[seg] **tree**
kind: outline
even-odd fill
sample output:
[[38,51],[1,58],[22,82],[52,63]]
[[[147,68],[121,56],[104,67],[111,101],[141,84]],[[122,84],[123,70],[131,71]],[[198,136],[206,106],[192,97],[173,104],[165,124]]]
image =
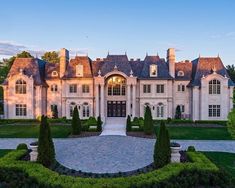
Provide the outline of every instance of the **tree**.
[[39,135],[38,144],[38,156],[37,161],[43,165],[47,167],[49,167],[54,163],[55,159],[55,153],[53,141],[51,135],[50,127],[47,121],[47,117],[43,115],[41,119]]
[[232,63],[232,65],[227,65],[226,68],[229,75],[232,81],[235,82],[235,67]]
[[150,107],[148,105],[145,110],[144,119],[144,130],[145,134],[149,135],[152,134],[153,130],[153,121]]
[[175,119],[181,119],[181,109],[179,105],[178,104],[176,108]]
[[98,132],[102,131],[102,123],[101,118],[102,117],[98,116],[97,121],[97,130]]
[[33,58],[33,57],[30,53],[26,51],[22,51],[21,53],[17,54],[17,56],[15,57],[20,58]]
[[59,56],[57,52],[53,51],[49,52],[43,53],[45,54],[41,57],[42,59],[43,60],[50,63],[59,63]]
[[127,116],[126,125],[126,131],[131,131],[131,120],[130,115]]
[[227,128],[229,133],[231,134],[232,138],[234,138],[235,140],[235,109],[232,109],[232,110],[228,115]]
[[80,120],[78,111],[77,106],[75,106],[73,111],[72,124],[72,134],[75,135],[79,135],[81,132],[81,122]]
[[171,152],[170,145],[169,133],[167,129],[166,128],[165,124],[162,120],[160,126],[160,127],[154,149],[154,154],[153,159],[154,157],[154,163],[156,167],[156,168],[160,168],[170,163]]

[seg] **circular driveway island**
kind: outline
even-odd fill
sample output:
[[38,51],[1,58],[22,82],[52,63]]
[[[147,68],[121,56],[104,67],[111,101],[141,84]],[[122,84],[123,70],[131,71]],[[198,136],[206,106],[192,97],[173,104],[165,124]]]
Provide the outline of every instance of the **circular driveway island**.
[[155,140],[151,139],[147,139],[131,137],[121,136],[96,136],[98,137],[77,138],[79,139],[74,138],[69,141],[71,142],[63,142],[63,140],[56,140],[56,157],[58,162],[67,167],[73,169],[80,170],[84,172],[103,173],[108,173],[125,172],[135,170],[143,167],[148,165],[153,162],[153,147]]

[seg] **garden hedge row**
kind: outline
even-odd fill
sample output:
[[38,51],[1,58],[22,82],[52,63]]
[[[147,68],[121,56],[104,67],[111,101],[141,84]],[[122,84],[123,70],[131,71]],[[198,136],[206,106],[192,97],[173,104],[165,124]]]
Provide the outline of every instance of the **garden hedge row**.
[[[15,150],[0,158],[0,169],[3,171],[9,171],[11,175],[12,173],[17,172],[24,173],[23,177],[29,177],[29,182],[31,181],[35,184],[36,180],[37,185],[41,187],[74,187],[91,188],[89,187],[98,188],[102,188],[106,187],[111,188],[142,187],[187,187],[191,187],[195,185],[213,185],[213,181],[215,184],[219,180],[222,186],[224,182],[223,179],[219,178],[219,170],[215,164],[214,164],[201,153],[197,152],[187,152],[188,157],[193,162],[183,163],[174,163],[164,166],[163,168],[142,174],[127,177],[111,178],[88,178],[74,177],[62,175],[48,169],[37,163],[32,163],[27,161],[23,161],[17,160],[26,154],[26,150]],[[180,180],[176,184],[175,180]],[[186,175],[190,173],[190,176]],[[8,181],[11,176],[8,177]]]

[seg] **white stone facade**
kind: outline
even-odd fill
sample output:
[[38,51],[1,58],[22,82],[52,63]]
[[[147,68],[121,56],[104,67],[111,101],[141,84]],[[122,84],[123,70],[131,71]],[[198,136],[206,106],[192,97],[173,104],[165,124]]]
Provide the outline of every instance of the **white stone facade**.
[[[181,105],[182,118],[197,120],[226,120],[229,112],[233,106],[232,102],[233,90],[233,84],[229,83],[229,77],[218,72],[214,69],[211,73],[204,75],[200,78],[200,85],[190,85],[194,78],[193,67],[191,71],[192,76],[191,79],[179,79],[175,78],[176,73],[174,51],[168,52],[168,63],[170,79],[143,79],[132,73],[128,74],[116,67],[104,74],[99,72],[91,77],[86,77],[82,76],[67,79],[63,77],[65,74],[67,57],[63,56],[67,54],[63,49],[61,53],[62,55],[60,64],[59,78],[55,79],[45,79],[46,85],[36,85],[34,81],[34,77],[26,74],[21,70],[18,74],[8,76],[7,83],[2,85],[4,89],[4,117],[7,119],[33,119],[45,114],[51,117],[52,113],[51,106],[56,104],[59,117],[71,118],[71,111],[76,104],[78,106],[79,114],[82,119],[100,116],[104,120],[109,116],[120,116],[143,117],[146,105],[149,105],[151,108],[153,119],[161,119],[174,118],[177,105]],[[123,78],[124,82],[121,91],[113,89],[112,92],[125,92],[121,94],[110,95],[108,89],[108,79],[117,76]],[[26,93],[16,94],[16,81],[22,78],[26,83]],[[209,94],[209,82],[213,80],[219,80],[219,92],[216,94]],[[22,109],[22,105],[17,109],[18,104],[26,105],[26,109]],[[71,89],[71,85],[75,86]]]

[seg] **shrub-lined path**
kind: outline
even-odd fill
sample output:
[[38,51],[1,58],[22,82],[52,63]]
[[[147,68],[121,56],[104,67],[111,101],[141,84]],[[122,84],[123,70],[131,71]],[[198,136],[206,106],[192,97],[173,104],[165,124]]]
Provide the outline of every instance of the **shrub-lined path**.
[[[141,138],[126,136],[93,136],[95,137],[78,138],[54,139],[55,146],[56,150],[56,157],[59,162],[65,166],[73,169],[80,170],[85,172],[106,173],[112,173],[122,171],[122,172],[127,171],[134,170],[145,166],[149,164],[153,161],[153,151],[155,139],[151,139]],[[194,145],[197,150],[204,151],[215,151],[228,152],[235,153],[235,141],[214,141],[206,140],[208,141],[194,140],[175,140],[182,145],[182,149],[186,149],[190,145]],[[26,143],[28,144],[36,139],[2,138],[0,140],[0,149],[15,149],[19,143]]]

